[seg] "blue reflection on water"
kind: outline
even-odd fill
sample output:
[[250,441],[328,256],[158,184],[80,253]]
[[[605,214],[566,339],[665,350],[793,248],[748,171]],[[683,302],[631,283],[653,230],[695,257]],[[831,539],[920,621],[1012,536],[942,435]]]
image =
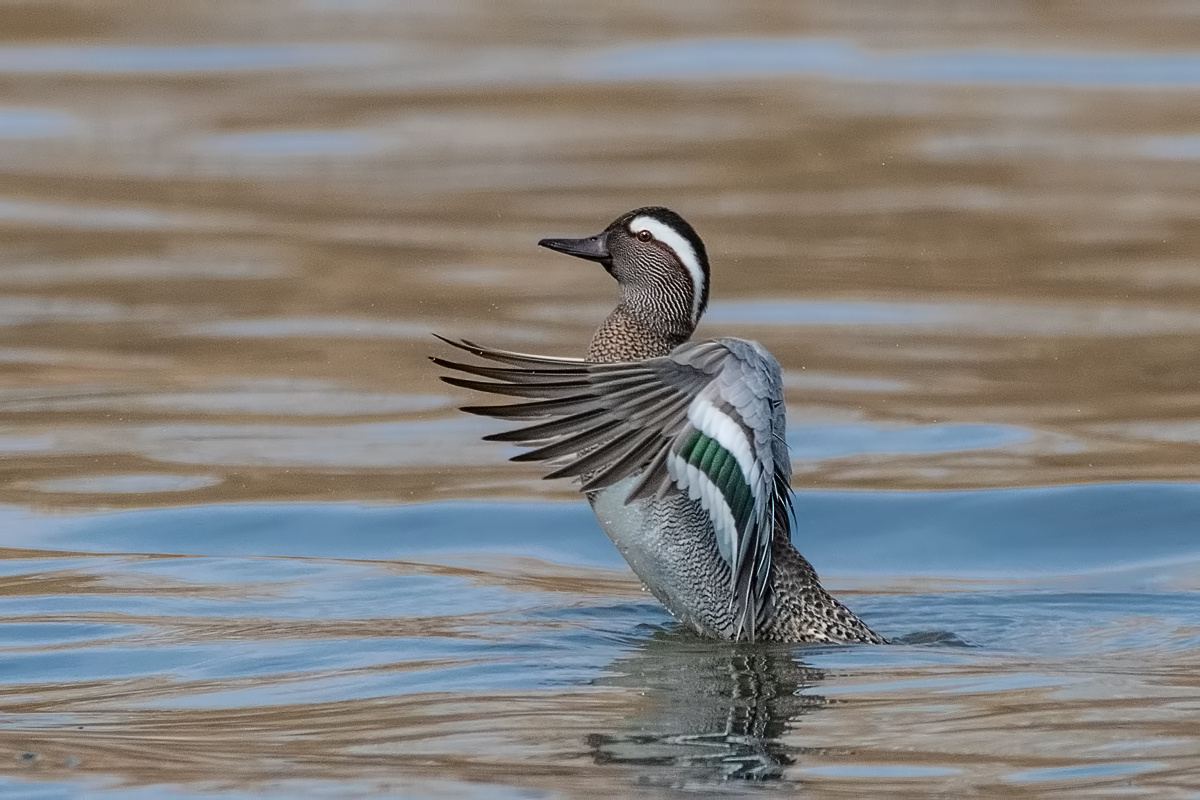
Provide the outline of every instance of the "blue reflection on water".
[[717,301],[710,305],[707,315],[707,322],[724,324],[857,325],[873,324],[888,325],[911,325],[941,321],[951,313],[952,309],[938,303],[900,303],[875,301],[799,300],[774,300]]
[[845,40],[803,38],[799,39],[709,39],[620,46],[580,60],[575,67],[579,77],[592,80],[685,79],[704,80],[804,73],[842,79],[925,82],[932,83],[1005,83],[1093,86],[1139,86],[1188,87],[1200,84],[1200,55],[1185,53],[1059,53],[976,50],[880,54],[868,52]]
[[61,110],[30,108],[8,108],[0,107],[0,138],[36,138],[65,136],[75,131],[78,121],[73,115]]
[[[829,38],[761,39],[748,38],[679,40],[620,45],[595,52],[571,54],[549,49],[541,51],[497,48],[483,55],[486,69],[471,80],[494,82],[499,73],[517,81],[574,80],[717,80],[807,74],[836,79],[941,83],[1064,85],[1087,87],[1193,87],[1200,84],[1200,55],[1192,53],[1155,53],[1037,52],[994,49],[877,53],[866,50],[849,41]],[[398,52],[396,46],[356,43],[164,46],[0,46],[0,73],[187,74],[338,66],[365,67],[393,61]]]
[[794,459],[814,459],[831,458],[860,453],[905,453],[950,452],[998,447],[1024,442],[1031,438],[1030,432],[1017,427],[989,424],[965,423],[942,423],[902,427],[888,427],[863,423],[790,426],[787,435],[788,444]]
[[1141,140],[1141,149],[1144,154],[1157,158],[1177,160],[1200,159],[1200,135],[1182,135],[1178,136],[1167,136],[1147,137]]
[[1006,780],[1017,783],[1078,780],[1095,780],[1099,778],[1136,774],[1164,769],[1167,765],[1161,762],[1141,761],[1134,762],[1097,763],[1079,766],[1033,769],[1016,772],[1005,776]]
[[276,130],[216,135],[205,138],[199,144],[200,148],[214,153],[265,156],[301,156],[324,155],[330,156],[364,154],[384,150],[388,143],[384,137],[366,131],[350,130]]
[[[849,574],[998,575],[1065,575],[1200,558],[1200,483],[1128,483],[969,491],[797,491],[800,548],[821,568]],[[532,556],[563,564],[622,567],[621,557],[601,533],[585,501],[570,502],[495,502],[451,501],[402,506],[369,506],[347,503],[228,504],[85,514],[39,514],[16,506],[0,507],[0,545],[89,552],[196,553],[212,556],[273,556],[380,559],[491,553]]]
[[[95,513],[45,513],[0,505],[0,545],[26,548],[3,561],[18,592],[0,595],[0,618],[9,623],[0,642],[0,687],[166,677],[171,687],[127,695],[126,705],[166,708],[242,707],[440,692],[454,693],[586,684],[602,674],[637,640],[670,621],[664,609],[610,572],[599,582],[566,564],[624,568],[620,555],[601,533],[586,502],[442,502],[403,506],[371,506],[348,503],[247,503]],[[982,648],[1056,653],[1194,647],[1197,597],[1180,587],[1194,580],[1200,557],[1200,484],[1119,484],[958,492],[800,491],[798,544],[824,575],[863,575],[865,586],[888,582],[879,575],[1028,578],[1021,592],[985,584],[969,590],[906,592],[853,595],[853,606],[889,637],[919,630],[952,630]],[[970,660],[973,653],[891,648],[806,650],[805,661],[825,669]],[[1057,686],[1074,679],[1021,670],[920,676],[925,690],[962,694]],[[868,691],[902,693],[916,684],[871,682]],[[821,694],[855,693],[854,680],[820,687]],[[541,557],[552,563],[506,558],[499,553]],[[202,558],[152,557],[172,553],[202,553]],[[24,714],[17,724],[36,724],[39,714]],[[29,547],[74,551],[56,556]]]
[[869,325],[921,327],[1010,336],[1018,333],[1028,335],[1077,335],[1126,336],[1191,331],[1200,329],[1200,315],[1189,309],[1129,304],[1081,304],[814,300],[766,300],[718,301],[711,305],[707,315],[708,322],[729,325]]
[[278,44],[272,45],[132,46],[0,46],[0,72],[21,73],[54,72],[74,72],[111,74],[132,73],[201,73],[363,64],[373,58],[378,48],[346,44]]

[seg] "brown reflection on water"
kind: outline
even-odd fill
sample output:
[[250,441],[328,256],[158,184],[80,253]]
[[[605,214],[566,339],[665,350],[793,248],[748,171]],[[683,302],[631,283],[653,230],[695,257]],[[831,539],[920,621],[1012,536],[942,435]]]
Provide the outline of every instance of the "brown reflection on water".
[[[44,505],[130,505],[266,498],[403,498],[572,491],[534,484],[534,471],[506,466],[450,408],[464,398],[440,385],[426,362],[432,330],[555,353],[577,353],[614,293],[607,275],[536,249],[540,235],[591,232],[628,207],[661,202],[680,209],[704,232],[714,258],[714,306],[744,300],[915,302],[968,309],[958,325],[888,324],[707,324],[705,331],[761,337],[791,371],[812,370],[843,379],[839,387],[792,389],[793,423],[851,418],[870,424],[988,423],[1027,430],[1026,443],[958,452],[863,453],[806,464],[804,483],[831,486],[971,486],[1191,478],[1200,446],[1194,427],[1199,376],[1193,345],[1200,323],[1195,89],[1035,83],[841,79],[814,73],[657,81],[575,79],[617,43],[765,34],[847,42],[867,53],[942,51],[1172,55],[1179,33],[1167,8],[1131,19],[1121,4],[1100,4],[1071,17],[1016,7],[951,15],[767,3],[731,15],[714,7],[693,15],[641,3],[616,13],[512,5],[502,16],[470,3],[438,12],[380,5],[355,11],[209,2],[179,6],[22,4],[6,11],[0,118],[0,501]],[[182,484],[147,494],[128,475],[178,475]],[[113,491],[101,480],[76,492],[54,480],[122,476],[130,488]],[[391,457],[370,450],[374,424],[392,426]],[[895,383],[887,392],[857,389],[854,379]],[[997,309],[976,327],[970,309]]]
[[[0,756],[12,764],[7,774],[42,781],[99,777],[110,785],[185,784],[206,789],[315,789],[332,780],[348,791],[446,791],[448,787],[492,783],[584,797],[652,790],[737,790],[726,781],[785,781],[828,796],[852,796],[875,787],[891,796],[928,796],[929,791],[1003,791],[1014,796],[1087,796],[1133,778],[1139,787],[1167,790],[1184,786],[1200,764],[1192,748],[1195,681],[1177,658],[1138,664],[1136,674],[1101,676],[1086,662],[1042,659],[935,666],[858,668],[852,676],[807,667],[785,651],[724,649],[669,633],[641,642],[590,687],[497,692],[428,692],[343,701],[231,707],[152,707],[179,689],[154,679],[70,687],[69,692],[43,693],[39,702],[9,704],[17,729],[0,732]],[[389,671],[437,669],[436,663],[414,661],[381,667]],[[237,690],[236,680],[211,688]],[[1095,719],[1122,720],[1118,725],[1095,724]],[[36,727],[18,724],[39,716]]]
[[[1031,445],[968,453],[880,454],[830,460],[805,474],[811,485],[958,486],[1191,477],[1199,440],[1148,436],[1138,431],[1194,418],[1198,372],[1192,348],[1198,320],[1196,158],[1154,158],[1138,142],[1190,130],[1189,91],[831,81],[809,76],[750,81],[605,84],[499,78],[500,84],[443,77],[438,57],[387,66],[388,31],[418,42],[437,22],[384,14],[378,36],[308,57],[340,61],[332,75],[311,69],[171,70],[86,74],[63,67],[7,74],[7,101],[39,135],[5,137],[0,222],[5,234],[0,303],[5,501],[42,504],[156,502],[139,493],[44,493],[37,481],[79,475],[162,473],[218,478],[202,488],[162,494],[162,502],[275,497],[402,497],[528,491],[532,472],[499,467],[499,455],[473,446],[473,428],[438,433],[446,464],[392,463],[353,451],[324,464],[320,431],[305,445],[304,427],[452,417],[450,397],[425,363],[431,329],[555,352],[578,352],[613,292],[606,275],[533,248],[540,234],[591,231],[628,206],[663,201],[684,211],[706,235],[715,259],[714,299],[855,299],[1010,306],[987,326],[735,325],[707,327],[762,338],[789,367],[901,382],[900,391],[794,391],[791,400],[871,422],[1009,424],[1037,432]],[[270,463],[270,445],[189,454],[189,441],[260,436],[293,444],[285,469]],[[238,25],[199,3],[186,47],[225,44]],[[1062,312],[1101,314],[1114,307],[1115,321],[1166,315],[1157,324],[1030,326],[1021,319]],[[357,14],[313,16],[330,42],[364,35]],[[268,394],[251,406],[171,402],[174,396]],[[105,46],[139,42],[116,11]],[[154,429],[183,422],[194,427],[149,446]],[[432,452],[428,439],[400,436],[395,447]],[[673,28],[672,36],[708,34],[703,20]],[[315,402],[289,410],[286,397],[309,391]],[[530,318],[530,302],[562,313]],[[595,48],[594,36],[560,43]],[[855,35],[856,15],[840,35]]]

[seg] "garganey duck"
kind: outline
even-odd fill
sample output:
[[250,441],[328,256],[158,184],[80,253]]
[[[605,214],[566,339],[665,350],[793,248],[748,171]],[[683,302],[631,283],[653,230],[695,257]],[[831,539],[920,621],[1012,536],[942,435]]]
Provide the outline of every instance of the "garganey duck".
[[515,404],[465,407],[466,412],[536,424],[484,438],[535,447],[513,461],[547,461],[555,468],[546,478],[577,477],[601,526],[648,589],[677,618],[706,636],[727,640],[880,643],[884,640],[822,587],[813,568],[791,543],[791,489],[781,371],[778,362],[760,343],[733,337],[688,341],[708,303],[709,263],[704,245],[690,224],[665,207],[643,207],[622,215],[598,235],[580,239],[542,239],[540,246],[599,263],[618,281],[621,299],[593,336],[586,359],[539,356],[500,350],[464,341],[442,340],[498,366],[433,359],[436,364],[488,380],[442,377],[454,386],[526,399]]

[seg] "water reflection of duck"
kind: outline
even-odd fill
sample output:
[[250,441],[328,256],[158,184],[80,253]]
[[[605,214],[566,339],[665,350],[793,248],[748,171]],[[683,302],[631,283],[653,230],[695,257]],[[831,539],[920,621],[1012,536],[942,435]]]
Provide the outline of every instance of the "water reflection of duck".
[[595,685],[634,689],[643,702],[622,721],[621,730],[592,733],[586,740],[596,762],[653,770],[642,777],[649,782],[683,783],[719,779],[769,780],[779,778],[801,753],[782,739],[795,719],[825,705],[825,698],[802,691],[823,681],[823,673],[795,660],[792,648],[781,645],[748,645],[740,642],[716,646],[685,630],[660,631],[613,664]]
[[491,380],[443,379],[457,386],[524,398],[531,402],[463,409],[504,419],[540,421],[534,425],[486,438],[537,446],[513,460],[548,460],[558,468],[547,477],[579,476],[600,524],[650,591],[678,618],[706,636],[729,640],[880,643],[884,640],[823,589],[809,563],[790,542],[790,464],[785,439],[785,415],[779,362],[759,343],[732,337],[688,342],[707,304],[709,269],[705,247],[691,226],[668,208],[647,207],[624,214],[596,236],[580,239],[543,239],[541,246],[600,263],[619,283],[620,301],[593,337],[586,359],[566,359],[513,353],[464,342],[449,343],[507,368],[433,359],[437,364]]

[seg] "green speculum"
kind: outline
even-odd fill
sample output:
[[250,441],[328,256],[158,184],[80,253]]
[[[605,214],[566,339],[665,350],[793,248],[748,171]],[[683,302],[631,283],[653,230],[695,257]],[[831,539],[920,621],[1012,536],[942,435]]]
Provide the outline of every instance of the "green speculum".
[[729,507],[738,530],[745,531],[753,506],[753,497],[735,457],[716,440],[696,430],[681,449],[679,455],[709,478],[721,493]]

